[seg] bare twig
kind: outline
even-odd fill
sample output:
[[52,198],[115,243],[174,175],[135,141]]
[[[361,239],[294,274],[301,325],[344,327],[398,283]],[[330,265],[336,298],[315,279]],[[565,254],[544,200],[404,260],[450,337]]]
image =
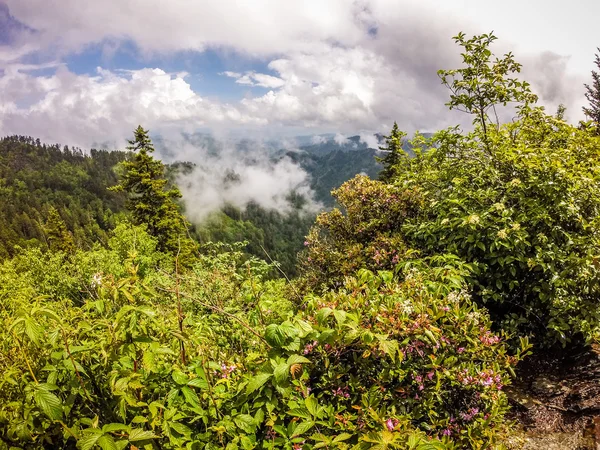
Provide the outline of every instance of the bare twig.
[[290,286],[294,293],[297,297],[299,301],[302,301],[302,297],[299,293],[295,288],[293,284],[285,272],[280,268],[279,264],[275,261],[273,259],[266,250],[260,243],[259,245],[263,251],[270,261],[285,278],[287,281],[289,286]]
[[68,342],[67,337],[64,330],[61,327],[61,332],[65,345],[66,350],[69,358],[72,364],[80,385],[82,388],[86,396],[90,401],[92,400],[86,388],[78,369],[77,368],[76,363],[70,351],[69,345]]
[[[179,265],[179,258],[181,247],[180,243],[180,239],[178,236],[178,251],[175,260],[175,274],[176,278],[175,291],[177,302],[178,321],[180,334],[183,336],[183,321],[184,319],[182,309],[180,294]],[[186,355],[185,344],[182,338],[179,338],[180,344],[181,361],[184,366],[186,365]]]
[[[180,292],[179,295],[190,299],[202,306],[213,310],[239,322],[240,324],[250,332],[257,337],[264,343],[270,347],[267,341],[257,332],[242,320],[238,317],[226,311],[219,307],[203,302],[196,298],[190,295]],[[158,287],[160,288],[157,289],[172,293],[176,293],[175,291]]]

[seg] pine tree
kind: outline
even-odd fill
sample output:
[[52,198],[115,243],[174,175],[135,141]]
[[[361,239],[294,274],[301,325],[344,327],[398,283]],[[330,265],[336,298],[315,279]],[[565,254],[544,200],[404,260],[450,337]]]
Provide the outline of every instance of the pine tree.
[[51,206],[45,228],[46,231],[48,244],[51,251],[60,251],[66,253],[72,253],[75,249],[75,244],[71,232],[68,230],[66,225],[56,208],[52,207]]
[[182,196],[177,187],[168,185],[168,181],[165,177],[165,168],[162,162],[153,158],[154,147],[148,135],[148,131],[139,126],[134,132],[134,139],[129,141],[128,150],[134,152],[133,158],[122,163],[123,173],[120,183],[110,189],[117,191],[125,191],[128,195],[127,207],[131,211],[135,225],[145,224],[149,233],[158,239],[159,250],[170,253],[189,253],[193,244],[187,237],[187,222],[180,212],[176,200]]
[[393,127],[389,136],[384,136],[385,143],[385,147],[379,147],[379,149],[387,154],[382,158],[376,157],[377,161],[381,162],[384,167],[379,175],[379,180],[386,182],[390,182],[392,180],[398,165],[402,160],[408,156],[402,146],[402,140],[406,135],[406,133],[400,131],[396,122],[395,121]]
[[[600,74],[592,69],[592,85],[585,84],[586,91],[585,95],[589,103],[590,107],[583,107],[583,110],[588,119],[594,122],[597,135],[600,135]],[[595,54],[595,64],[600,70],[600,58],[599,54]],[[599,47],[597,51],[600,51]]]

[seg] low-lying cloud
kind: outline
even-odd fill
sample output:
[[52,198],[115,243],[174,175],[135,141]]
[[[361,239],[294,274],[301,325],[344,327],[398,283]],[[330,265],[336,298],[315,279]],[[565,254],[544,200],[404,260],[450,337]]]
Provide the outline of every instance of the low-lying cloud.
[[187,141],[166,140],[163,145],[180,160],[184,160],[194,163],[193,169],[186,173],[180,173],[177,178],[177,183],[182,192],[186,210],[186,216],[194,223],[199,224],[206,220],[210,215],[228,205],[234,206],[243,210],[251,203],[286,214],[293,210],[289,198],[290,194],[295,193],[303,196],[306,200],[301,212],[314,213],[323,207],[314,198],[314,194],[310,186],[310,176],[303,168],[286,156],[275,156],[271,150],[257,142],[251,144],[251,151],[238,149],[231,141],[212,142],[208,145],[200,145]]

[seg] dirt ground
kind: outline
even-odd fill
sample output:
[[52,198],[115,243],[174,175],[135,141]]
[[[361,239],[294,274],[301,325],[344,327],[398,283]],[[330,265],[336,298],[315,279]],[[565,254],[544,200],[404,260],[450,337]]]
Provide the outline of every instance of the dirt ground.
[[512,406],[511,418],[517,422],[521,430],[507,445],[512,449],[522,448],[526,450],[600,450],[600,353],[598,348],[577,349],[567,348],[526,359],[518,369],[518,380],[507,390]]

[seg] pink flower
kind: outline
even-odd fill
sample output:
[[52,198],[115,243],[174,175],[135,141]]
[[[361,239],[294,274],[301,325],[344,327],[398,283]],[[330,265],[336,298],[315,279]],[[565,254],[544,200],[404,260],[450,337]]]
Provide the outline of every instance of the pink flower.
[[450,436],[452,435],[452,431],[451,430],[447,428],[448,429],[444,429],[442,433],[445,436]]
[[432,379],[434,375],[434,372],[432,371],[428,373],[427,376],[429,380],[433,380]]
[[463,347],[459,347],[457,350],[457,351],[459,354],[464,352],[465,350],[465,348]]
[[386,425],[389,431],[393,431],[395,427],[393,422],[391,418],[386,421]]

